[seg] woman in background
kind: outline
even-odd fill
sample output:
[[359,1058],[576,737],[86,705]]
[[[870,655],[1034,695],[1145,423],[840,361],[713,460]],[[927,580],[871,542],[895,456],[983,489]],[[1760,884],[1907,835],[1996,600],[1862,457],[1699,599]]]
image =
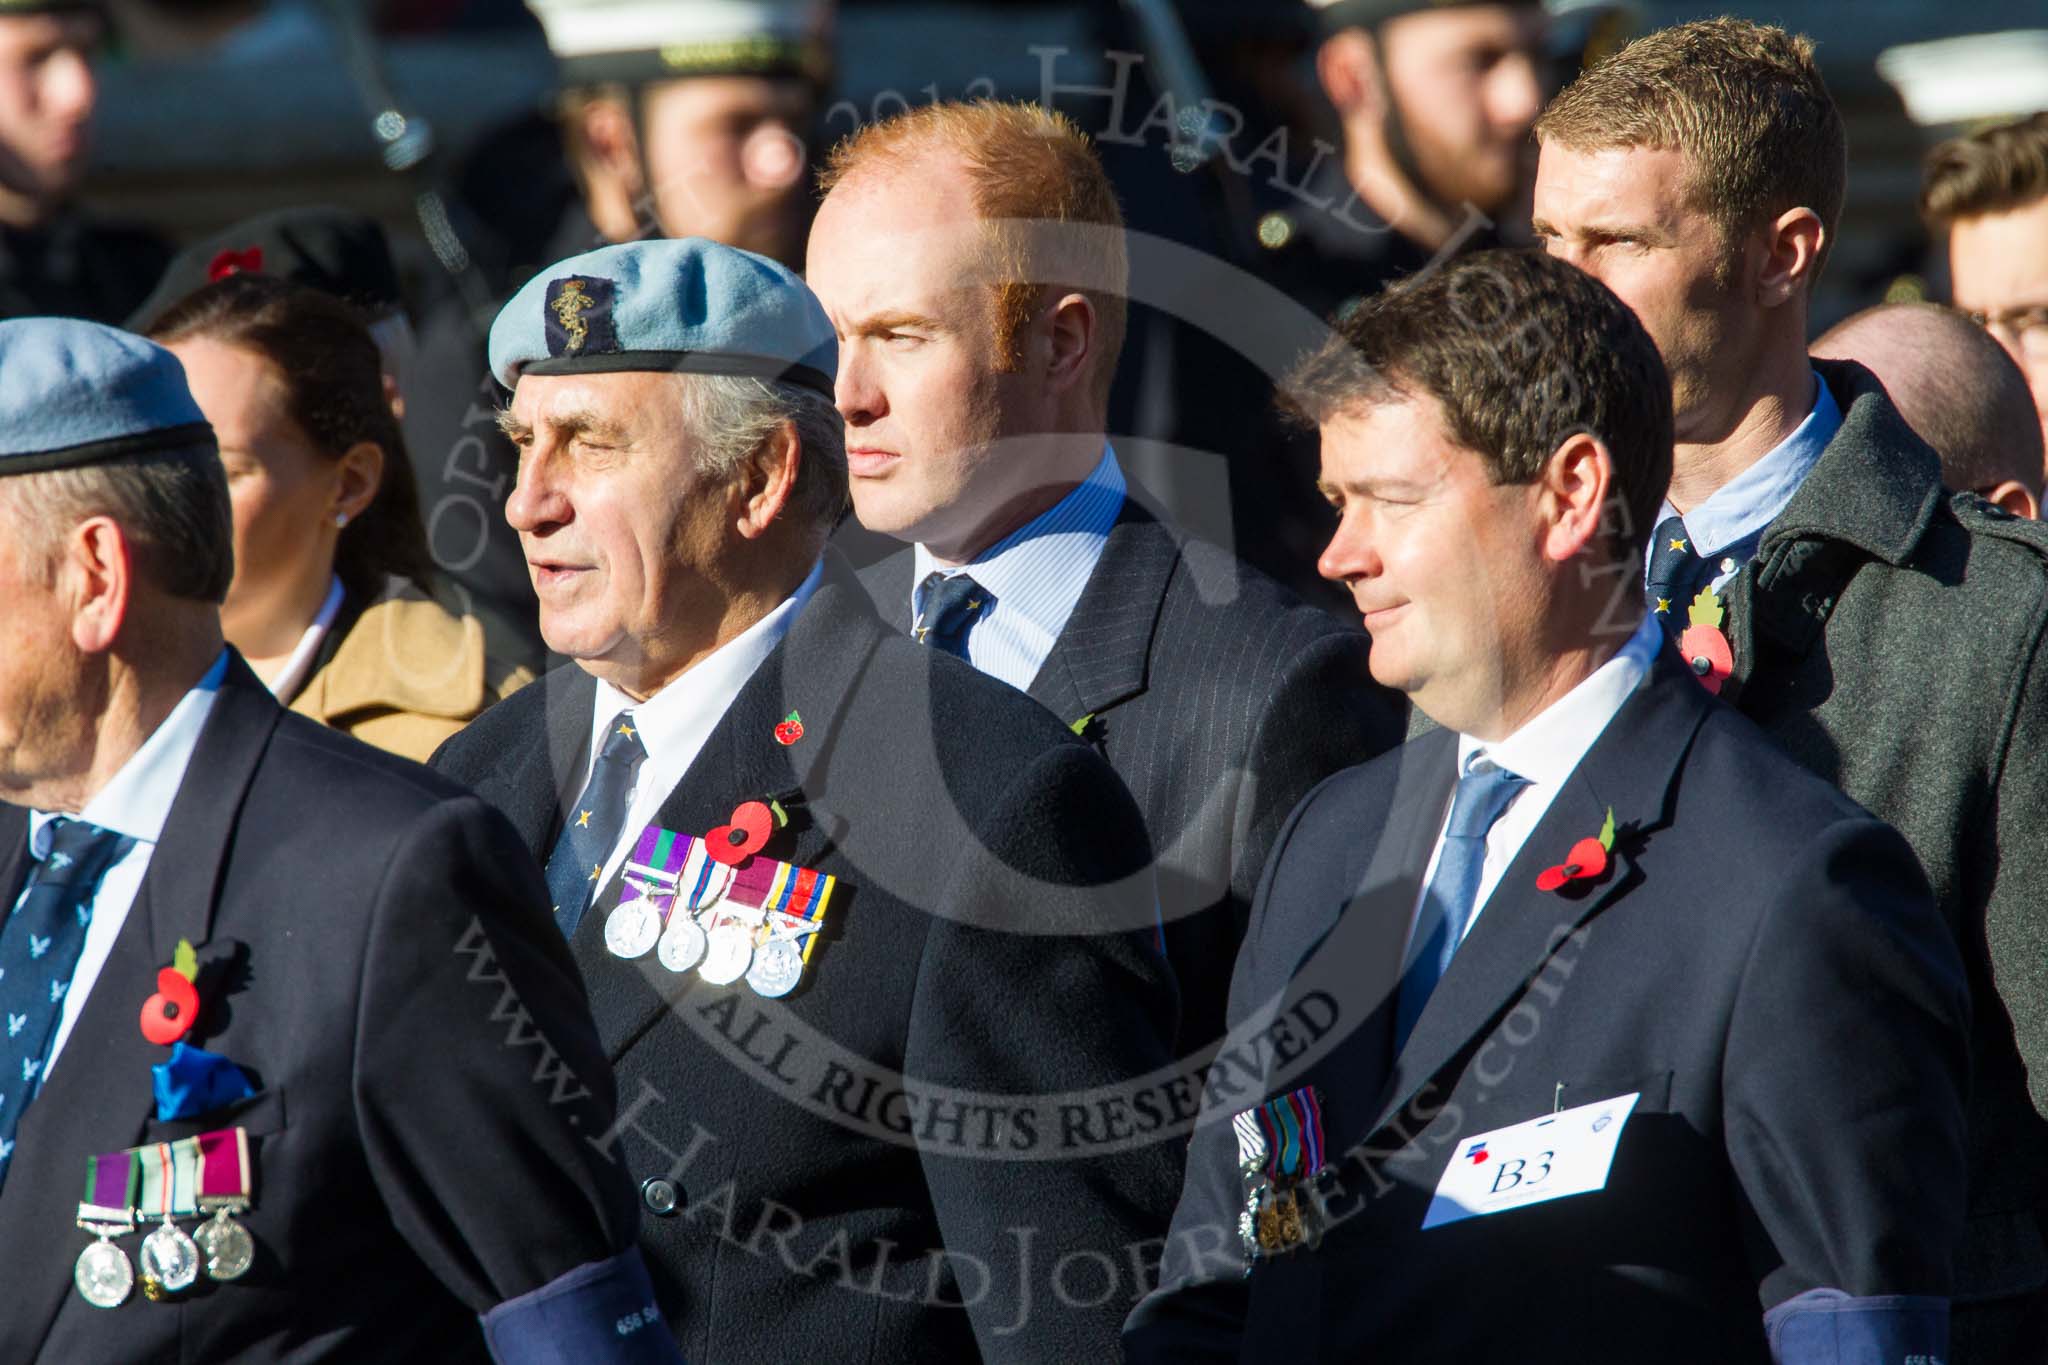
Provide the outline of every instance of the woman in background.
[[196,291],[160,314],[147,334],[179,357],[195,400],[216,431],[233,506],[235,574],[221,612],[224,634],[283,703],[295,711],[419,762],[494,700],[530,681],[531,675],[490,655],[477,619],[450,611],[430,595],[435,584],[410,465],[384,390],[379,352],[369,333],[346,305],[320,292],[258,274],[235,274]]

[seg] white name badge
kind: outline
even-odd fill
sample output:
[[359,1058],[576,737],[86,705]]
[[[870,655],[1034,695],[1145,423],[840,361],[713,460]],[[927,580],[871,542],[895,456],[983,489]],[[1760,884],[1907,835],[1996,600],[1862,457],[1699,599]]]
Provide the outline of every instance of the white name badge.
[[1620,1136],[1641,1092],[1580,1106],[1492,1132],[1461,1138],[1421,1225],[1424,1229],[1604,1188]]

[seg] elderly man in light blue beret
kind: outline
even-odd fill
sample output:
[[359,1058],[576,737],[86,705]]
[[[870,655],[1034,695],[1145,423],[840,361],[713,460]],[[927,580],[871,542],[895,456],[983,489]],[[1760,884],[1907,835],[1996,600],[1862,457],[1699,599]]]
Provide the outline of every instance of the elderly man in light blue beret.
[[848,499],[832,324],[801,279],[766,258],[691,238],[607,247],[545,269],[507,305],[491,333],[491,367],[513,394],[502,423],[521,454],[507,515],[524,544],[547,644],[574,661],[488,712],[440,750],[435,765],[502,807],[546,868],[556,919],[575,956],[627,1100],[614,1127],[590,1136],[641,1188],[643,1241],[662,1316],[691,1358],[744,1361],[1106,1360],[1170,1208],[1184,1134],[1170,1125],[1175,989],[1155,941],[1156,896],[1139,812],[1098,752],[1022,694],[888,628],[826,538]]
[[635,1244],[636,1198],[619,1169],[583,1139],[614,1122],[613,1083],[535,866],[501,816],[451,783],[284,710],[222,638],[218,608],[232,574],[230,504],[215,441],[172,354],[138,337],[87,322],[29,318],[0,324],[0,803],[0,1234],[13,1249],[0,1306],[0,1360],[236,1359],[675,1362],[674,1340],[650,1319],[653,1291]]

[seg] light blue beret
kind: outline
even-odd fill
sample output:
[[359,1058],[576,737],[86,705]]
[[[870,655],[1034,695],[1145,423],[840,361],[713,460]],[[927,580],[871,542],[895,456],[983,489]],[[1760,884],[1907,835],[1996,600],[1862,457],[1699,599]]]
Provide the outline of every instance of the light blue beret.
[[213,444],[213,432],[190,393],[182,366],[169,351],[138,336],[104,325],[80,320],[39,317],[0,322],[0,475],[84,465],[152,449]]
[[490,331],[489,356],[492,372],[505,388],[514,388],[521,374],[646,371],[739,375],[802,385],[831,397],[837,357],[837,338],[821,304],[797,274],[765,257],[699,238],[641,241],[599,248],[542,270],[501,310]]

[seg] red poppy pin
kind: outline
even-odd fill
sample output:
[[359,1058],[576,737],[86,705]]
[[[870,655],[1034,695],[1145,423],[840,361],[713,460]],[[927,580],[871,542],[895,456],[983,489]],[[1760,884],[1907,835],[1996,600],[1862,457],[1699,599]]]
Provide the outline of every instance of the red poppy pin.
[[1725,611],[1717,594],[1710,586],[1698,594],[1689,608],[1690,627],[1679,637],[1681,655],[1700,683],[1709,693],[1717,695],[1732,672],[1732,652],[1727,638],[1720,629],[1725,619]]
[[195,982],[198,970],[195,951],[189,941],[181,939],[176,948],[173,965],[160,969],[157,979],[157,992],[148,998],[141,1011],[141,1032],[150,1043],[168,1047],[179,1041],[191,1030],[198,1018],[200,1001]]
[[1547,868],[1536,879],[1537,889],[1547,892],[1557,892],[1571,883],[1598,879],[1607,873],[1616,832],[1613,810],[1609,807],[1599,836],[1583,838],[1573,846],[1564,863]]
[[789,823],[789,815],[777,800],[752,800],[744,802],[735,808],[728,823],[711,829],[703,839],[707,856],[727,866],[737,866],[765,847],[772,834]]
[[242,273],[259,273],[263,270],[264,254],[260,244],[239,250],[231,248],[222,250],[214,256],[208,267],[208,278],[210,282],[216,282],[231,275]]
[[793,710],[773,728],[773,734],[777,742],[785,746],[793,745],[804,736],[804,725],[797,711]]

